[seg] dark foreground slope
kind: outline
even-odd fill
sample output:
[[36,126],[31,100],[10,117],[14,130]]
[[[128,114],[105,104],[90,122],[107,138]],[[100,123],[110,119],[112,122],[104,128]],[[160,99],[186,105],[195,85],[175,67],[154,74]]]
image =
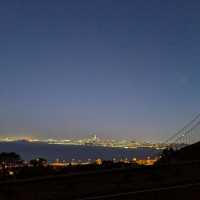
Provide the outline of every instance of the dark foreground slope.
[[176,152],[175,157],[176,160],[179,161],[192,161],[199,160],[200,162],[200,142],[187,146]]
[[134,199],[142,200],[151,199],[149,200],[160,199],[164,200],[171,199],[199,199],[196,197],[200,196],[200,160],[195,156],[192,157],[191,154],[196,154],[200,147],[199,143],[188,147],[187,147],[174,154],[173,163],[163,164],[146,167],[140,167],[104,170],[96,172],[95,171],[76,174],[55,176],[50,177],[8,182],[0,183],[0,200],[23,200],[27,199],[31,200],[72,199]]
[[[147,167],[135,169],[108,170],[103,172],[103,171],[96,173],[95,172],[73,175],[66,175],[43,178],[38,178],[24,181],[16,181],[4,183],[1,183],[0,188],[0,199],[2,200],[6,199],[13,200],[23,200],[27,199],[34,200],[43,199],[41,200],[60,199],[84,199],[88,197],[104,196],[100,199],[147,199],[155,199],[154,196],[162,196],[162,199],[168,199],[172,195],[174,199],[184,199],[188,194],[191,200],[193,195],[198,193],[200,196],[200,185],[196,184],[200,182],[200,163],[196,162],[191,166],[190,164],[161,166]],[[120,193],[127,193],[129,192],[128,196]],[[188,184],[193,184],[189,186],[181,187]],[[136,191],[142,191],[144,192],[134,193]],[[109,198],[106,197],[108,194]]]

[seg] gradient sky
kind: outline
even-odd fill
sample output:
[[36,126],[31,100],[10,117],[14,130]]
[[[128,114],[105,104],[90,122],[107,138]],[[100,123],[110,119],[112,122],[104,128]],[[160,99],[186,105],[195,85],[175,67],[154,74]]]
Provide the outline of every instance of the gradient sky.
[[3,0],[0,4],[0,135],[30,135],[43,138],[49,137],[60,138],[78,138],[87,136],[89,132],[95,131],[99,137],[121,138],[128,138],[140,140],[160,141],[165,139],[172,134],[200,111],[200,77],[200,0],[169,0],[165,1],[157,0],[13,0],[9,1]]

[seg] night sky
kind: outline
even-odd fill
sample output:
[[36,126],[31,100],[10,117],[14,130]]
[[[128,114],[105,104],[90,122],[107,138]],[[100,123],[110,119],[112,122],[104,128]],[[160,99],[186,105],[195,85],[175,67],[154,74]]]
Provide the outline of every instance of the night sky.
[[128,138],[140,140],[162,141],[172,134],[200,111],[200,77],[200,1],[195,0],[48,0],[1,0],[0,6],[0,136],[23,135],[29,135],[41,138],[79,138],[87,136],[91,132],[95,132],[99,137],[120,138]]

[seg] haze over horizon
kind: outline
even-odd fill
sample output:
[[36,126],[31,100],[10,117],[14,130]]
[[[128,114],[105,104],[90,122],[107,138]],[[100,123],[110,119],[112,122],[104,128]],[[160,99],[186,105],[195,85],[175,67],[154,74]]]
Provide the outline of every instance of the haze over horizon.
[[140,140],[162,141],[167,138],[199,112],[200,98],[198,87],[200,83],[199,75],[200,71],[200,27],[199,23],[200,17],[200,2],[195,0],[172,0],[166,1],[152,0],[148,1],[140,0],[131,1],[113,0],[61,0],[57,1],[51,0],[14,0],[0,2],[0,70],[0,135],[30,135],[43,138],[78,138],[87,136],[89,132],[95,132],[99,137],[120,138],[130,138]]

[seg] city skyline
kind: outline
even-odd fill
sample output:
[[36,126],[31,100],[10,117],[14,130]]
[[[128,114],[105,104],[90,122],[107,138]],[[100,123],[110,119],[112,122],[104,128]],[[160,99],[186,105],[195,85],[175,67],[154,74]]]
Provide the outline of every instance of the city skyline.
[[200,65],[199,53],[200,47],[199,33],[200,3],[196,1],[179,0],[162,2],[156,0],[148,1],[113,1],[109,0],[93,1],[88,0],[66,1],[18,1],[0,2],[0,18],[1,22],[0,33],[1,42],[0,51],[0,135],[7,136],[12,135],[17,136],[29,134],[34,137],[49,138],[82,138],[90,132],[96,132],[99,137],[120,138],[133,138],[137,140],[154,141],[163,141],[182,127],[199,112],[200,95],[198,92]]
[[[19,142],[26,143],[35,144],[35,145],[39,144],[43,144],[67,146],[76,146],[76,147],[80,146],[93,147],[97,147],[116,148],[132,149],[143,148],[147,148],[157,150],[162,150],[166,148],[169,144],[165,142],[160,142],[154,143],[150,141],[138,141],[128,138],[130,139],[119,139],[111,138],[113,139],[107,138],[101,138],[96,135],[96,134],[93,133],[83,138],[76,139],[74,138],[46,138],[47,139],[32,138],[27,136],[21,137],[2,137],[0,138],[0,142],[1,144],[10,143],[15,144]],[[177,142],[176,144],[172,144],[177,147],[182,145],[183,146],[188,144],[182,142],[183,143]]]

